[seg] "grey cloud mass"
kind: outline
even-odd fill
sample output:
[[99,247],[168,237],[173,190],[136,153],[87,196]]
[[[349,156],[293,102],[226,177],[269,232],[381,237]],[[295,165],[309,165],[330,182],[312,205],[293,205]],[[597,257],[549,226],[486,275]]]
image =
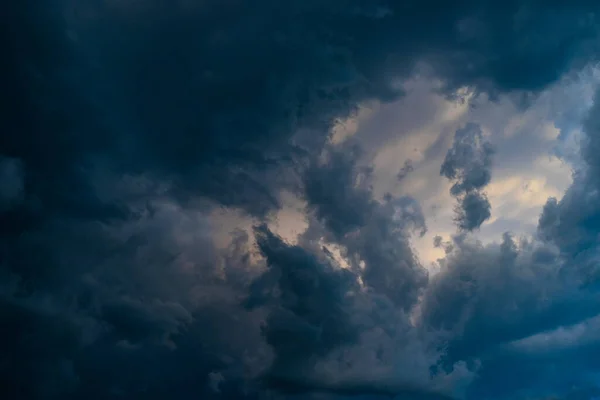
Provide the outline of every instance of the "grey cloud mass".
[[452,146],[448,151],[440,169],[440,174],[453,182],[450,192],[459,202],[456,208],[456,220],[459,230],[471,231],[480,227],[483,222],[491,217],[491,205],[483,190],[490,182],[491,176],[492,157],[494,153],[493,147],[484,137],[480,125],[469,123],[456,131]]
[[406,160],[403,166],[400,170],[397,175],[397,180],[402,180],[409,174],[413,171],[414,171],[414,167],[412,162],[409,158],[409,160]]
[[22,165],[18,159],[6,158],[0,158],[0,209],[5,210],[17,206],[22,199],[24,188],[24,173]]
[[[562,199],[550,199],[541,213],[537,238],[518,240],[507,233],[499,243],[484,245],[464,231],[447,242],[436,240],[447,252],[438,274],[431,274],[421,263],[411,241],[427,232],[427,214],[411,195],[378,197],[373,190],[373,167],[361,164],[361,149],[352,139],[337,145],[330,140],[335,121],[354,116],[365,101],[390,102],[404,95],[400,84],[415,74],[426,74],[450,100],[466,87],[475,95],[536,94],[566,74],[599,60],[597,2],[479,1],[309,1],[232,0],[122,1],[22,0],[2,5],[0,81],[0,284],[0,398],[9,400],[216,399],[460,399],[590,398],[597,394],[600,352],[592,321],[600,312],[598,277],[599,189],[599,100],[586,118],[581,156],[586,165]],[[491,150],[475,124],[459,129],[440,173],[454,182],[452,192],[459,200],[458,226],[472,232],[491,215],[484,189],[490,181]],[[581,326],[592,331],[579,344],[537,353],[521,349],[541,335]],[[285,208],[284,193],[297,197],[308,228],[292,240],[276,232],[271,224]],[[238,214],[251,228],[240,225],[222,241],[220,210]]]
[[456,220],[459,230],[471,231],[481,226],[481,224],[491,217],[491,205],[484,192],[472,191],[467,193],[459,200],[459,204],[456,209]]

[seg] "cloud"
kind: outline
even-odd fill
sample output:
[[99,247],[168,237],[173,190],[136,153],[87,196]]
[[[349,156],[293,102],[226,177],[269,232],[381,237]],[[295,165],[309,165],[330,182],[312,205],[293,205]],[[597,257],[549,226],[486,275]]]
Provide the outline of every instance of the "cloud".
[[[372,190],[371,166],[361,166],[351,137],[336,147],[330,143],[335,121],[352,118],[365,102],[388,103],[404,95],[400,84],[418,70],[440,84],[436,88],[446,96],[465,86],[478,93],[538,92],[578,64],[596,59],[597,28],[592,6],[580,0],[566,7],[459,2],[449,8],[426,2],[380,2],[367,5],[355,0],[271,2],[216,1],[72,2],[68,0],[49,3],[15,2],[5,7],[7,21],[2,31],[3,55],[0,78],[7,101],[0,119],[0,313],[5,327],[0,334],[0,395],[5,399],[230,398],[283,398],[282,383],[303,398],[319,392],[335,395],[405,394],[415,397],[455,395],[476,378],[468,362],[496,345],[590,316],[596,304],[584,294],[568,299],[574,281],[551,280],[542,287],[557,297],[540,313],[533,305],[547,293],[540,289],[527,292],[522,270],[553,274],[555,265],[588,265],[558,261],[551,251],[526,250],[515,256],[508,238],[501,246],[474,250],[460,241],[446,262],[449,271],[432,281],[412,250],[410,237],[426,232],[425,216],[418,202],[411,195],[377,197]],[[272,232],[269,225],[285,201],[284,192],[306,201],[307,229],[293,246]],[[560,214],[576,210],[585,214],[571,222],[590,244],[593,228],[584,223],[594,214],[592,200],[583,208],[567,205],[584,197],[573,195],[557,204]],[[255,228],[249,232],[240,228],[228,241],[219,241],[219,208],[240,215]],[[460,194],[480,189],[485,180],[459,158],[450,157],[461,175]],[[491,294],[506,295],[495,283],[503,281],[522,309],[514,318]],[[484,265],[498,254],[498,265],[512,265],[507,276],[494,279],[485,274],[505,273],[499,266],[484,272],[462,255],[470,253]],[[558,246],[560,258],[576,254],[561,234],[549,233],[547,247]],[[461,276],[483,282],[489,293],[474,292]],[[580,181],[592,187],[595,162],[591,153],[586,155],[591,171]],[[337,265],[326,246],[337,247],[347,266]],[[430,366],[440,363],[448,369],[431,378]],[[592,270],[587,270],[586,291],[594,287]],[[464,338],[439,332],[442,327],[454,333],[464,330]],[[487,319],[489,309],[501,317],[496,323]],[[556,310],[576,310],[555,320]],[[557,233],[570,226],[559,217]],[[481,327],[488,335],[482,339],[473,333]],[[466,338],[473,338],[475,349],[468,348]],[[551,267],[539,272],[542,261]]]
[[308,206],[329,231],[333,241],[345,247],[346,255],[354,264],[355,268],[360,268],[360,262],[364,262],[364,281],[378,291],[384,293],[400,307],[410,309],[416,302],[420,291],[427,283],[427,274],[413,253],[409,240],[410,233],[415,232],[422,235],[426,232],[425,220],[419,204],[413,199],[407,196],[399,197],[388,196],[381,202],[374,199],[369,179],[370,169],[363,169],[356,164],[358,155],[351,152],[334,149],[329,154],[329,160],[307,173],[306,196]]
[[557,347],[550,344],[546,354],[557,351],[562,355],[552,358],[552,368],[540,368],[541,358],[522,348],[507,350],[507,346],[532,340],[528,338],[568,326],[576,325],[600,313],[597,292],[581,287],[579,275],[574,271],[567,272],[565,261],[556,248],[533,241],[517,241],[507,234],[502,242],[485,246],[470,239],[457,237],[443,262],[441,272],[433,277],[422,306],[423,323],[444,333],[443,346],[446,350],[437,369],[445,372],[460,359],[466,361],[478,376],[468,390],[468,397],[502,398],[549,390],[563,391],[560,384],[566,381],[553,378],[556,368],[579,368],[572,371],[574,378],[584,382],[589,365],[569,357]]
[[[342,268],[334,261],[309,252],[304,248],[287,244],[262,225],[257,229],[259,247],[266,259],[268,270],[252,283],[246,306],[251,309],[263,308],[268,311],[261,331],[274,353],[274,361],[259,379],[265,387],[283,394],[329,393],[339,395],[356,395],[415,396],[419,398],[452,398],[455,388],[448,385],[447,381],[471,380],[472,376],[457,365],[455,371],[430,379],[429,365],[440,356],[435,349],[429,348],[410,320],[410,314],[397,305],[397,299],[380,282],[369,276],[369,272]],[[327,250],[323,249],[325,257],[329,255]]]
[[562,251],[571,256],[584,255],[583,253],[592,253],[597,244],[596,234],[597,228],[598,208],[594,199],[597,195],[599,178],[596,157],[592,155],[599,139],[598,119],[600,102],[596,99],[584,123],[585,136],[581,145],[581,153],[586,165],[575,173],[573,183],[559,202],[556,198],[550,198],[545,205],[539,220],[538,232],[542,239],[555,243]]
[[456,209],[456,221],[459,229],[469,231],[479,228],[483,222],[491,217],[491,205],[482,189],[489,184],[491,177],[492,156],[494,152],[492,145],[484,138],[480,125],[469,123],[456,131],[452,146],[448,151],[440,169],[440,174],[453,182],[450,193],[460,201]]
[[21,202],[24,195],[25,186],[24,179],[24,173],[22,165],[18,159],[0,157],[0,209],[3,211],[16,206]]
[[[585,139],[582,143],[582,155],[587,164],[575,174],[573,182],[561,200],[549,198],[539,218],[537,238],[517,241],[507,233],[500,244],[483,245],[461,235],[455,237],[446,257],[441,262],[442,271],[434,277],[427,289],[422,309],[424,323],[446,332],[449,339],[442,345],[447,349],[439,368],[446,369],[445,362],[456,363],[457,359],[470,360],[478,376],[469,389],[470,396],[481,398],[535,398],[543,394],[569,398],[578,395],[573,385],[597,391],[598,345],[595,322],[600,314],[598,292],[596,203],[594,199],[597,176],[594,171],[594,160],[588,152],[597,136],[594,122],[598,114],[596,101],[584,123]],[[442,245],[441,237],[436,244]]]
[[397,179],[399,180],[403,180],[407,175],[413,171],[414,171],[414,167],[412,162],[409,158],[408,160],[406,160],[403,166],[400,170],[397,175]]
[[283,388],[285,393],[301,393],[305,392],[324,393],[330,393],[345,396],[374,396],[387,398],[392,397],[396,397],[412,399],[435,400],[450,400],[454,397],[442,393],[438,393],[434,390],[418,387],[411,387],[411,385],[382,385],[375,382],[357,382],[357,381],[332,384],[324,384],[317,382],[299,382],[280,380],[274,382],[275,386]]
[[494,151],[490,143],[485,140],[480,126],[471,123],[456,131],[453,144],[447,153],[440,170],[440,173],[447,178],[455,182],[451,189],[452,195],[457,195],[481,189],[487,185],[491,179],[490,169],[492,160],[491,158]]
[[[265,257],[270,271],[254,283],[248,305],[253,308],[262,303],[276,301],[280,304],[270,313],[263,331],[267,341],[273,348],[277,357],[272,369],[278,374],[285,373],[286,369],[300,367],[316,356],[324,356],[337,347],[357,339],[357,326],[352,322],[350,310],[352,297],[359,288],[356,278],[347,270],[337,269],[330,265],[320,263],[317,258],[301,248],[287,245],[264,226],[256,228],[259,248]],[[274,296],[275,284],[280,294],[279,298],[269,299]]]
[[460,230],[471,231],[481,226],[481,224],[491,217],[491,205],[485,193],[477,192],[469,192],[462,197],[456,210],[456,215],[455,219]]

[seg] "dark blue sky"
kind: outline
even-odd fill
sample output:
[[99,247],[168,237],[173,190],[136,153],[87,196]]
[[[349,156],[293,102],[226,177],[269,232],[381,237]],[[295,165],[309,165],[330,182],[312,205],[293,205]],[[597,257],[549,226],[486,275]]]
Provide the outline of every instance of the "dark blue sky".
[[600,397],[600,96],[595,94],[600,80],[600,2],[558,1],[167,0],[20,0],[1,5],[0,124],[0,398],[25,400],[84,399],[328,400],[427,399],[483,400],[594,399]]

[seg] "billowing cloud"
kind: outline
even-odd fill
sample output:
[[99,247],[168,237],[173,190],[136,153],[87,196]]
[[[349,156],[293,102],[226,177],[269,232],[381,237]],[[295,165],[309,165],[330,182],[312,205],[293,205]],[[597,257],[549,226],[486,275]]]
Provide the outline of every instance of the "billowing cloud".
[[307,175],[306,194],[309,207],[313,209],[318,220],[322,222],[331,234],[331,239],[345,247],[347,256],[358,270],[363,262],[365,282],[386,295],[400,307],[408,309],[414,305],[421,290],[427,282],[427,274],[415,256],[409,242],[409,234],[413,232],[423,235],[426,231],[425,221],[419,204],[413,198],[388,196],[381,202],[374,199],[369,180],[369,170],[365,170],[356,165],[356,154],[349,151],[342,152],[335,150],[329,153],[329,159],[317,167],[309,170]]
[[[594,162],[587,149],[592,147],[597,135],[594,123],[598,115],[597,101],[584,122],[585,138],[582,143],[582,155],[586,161],[585,166],[575,174],[573,183],[561,200],[550,198],[544,207],[539,220],[537,238],[517,240],[507,233],[500,244],[482,245],[463,235],[456,236],[451,243],[444,243],[440,236],[435,244],[446,248],[447,255],[442,262],[442,272],[433,278],[423,304],[424,322],[448,333],[449,340],[443,344],[447,350],[439,366],[440,370],[445,370],[458,359],[471,360],[477,367],[479,378],[469,387],[473,397],[486,398],[512,396],[534,398],[543,393],[548,397],[564,392],[566,397],[597,390],[598,363],[594,361],[598,354],[598,339],[595,322],[599,315],[597,226],[595,222],[594,187],[597,178],[594,172]],[[565,381],[582,388],[592,388],[581,391],[572,389]]]
[[[598,313],[597,278],[597,110],[592,111],[585,125],[587,141],[581,153],[586,165],[562,200],[549,200],[540,219],[538,240],[519,242],[507,234],[500,244],[480,245],[462,233],[449,242],[436,241],[447,252],[438,275],[430,274],[417,257],[411,241],[427,233],[427,211],[411,194],[378,194],[373,186],[373,161],[360,156],[387,141],[374,123],[353,137],[335,138],[336,121],[357,118],[364,103],[386,104],[405,95],[403,83],[418,73],[449,101],[460,101],[466,91],[475,97],[508,95],[530,99],[563,75],[598,58],[597,4],[575,0],[566,5],[459,1],[445,7],[433,2],[333,0],[325,1],[63,1],[48,2],[16,1],[3,8],[1,84],[4,101],[0,128],[0,396],[4,399],[248,399],[377,397],[424,398],[515,398],[529,384],[533,393],[556,376],[550,367],[531,373],[531,352],[520,350],[540,336],[567,326],[587,326]],[[489,203],[482,191],[490,181],[490,150],[476,124],[459,130],[442,169],[461,201],[461,227],[471,231],[489,217]],[[566,346],[555,366],[562,371],[568,359],[575,366],[569,376],[591,386],[598,362],[580,356],[598,351],[592,335],[583,335],[582,346]],[[297,200],[302,230],[292,244],[272,228],[289,196]],[[226,239],[221,211],[241,221]],[[555,393],[575,393],[555,379]],[[515,379],[501,388],[497,377]],[[428,121],[429,110],[418,117]],[[518,368],[505,367],[513,359]]]
[[459,203],[456,209],[456,219],[459,230],[471,231],[480,227],[483,222],[491,217],[490,203],[483,191],[484,187],[489,184],[491,177],[492,156],[494,152],[493,147],[484,137],[480,126],[469,122],[466,126],[457,130],[455,134],[452,146],[448,151],[440,169],[441,174],[453,182],[450,193],[458,199]]
[[485,193],[476,191],[466,193],[461,199],[458,206],[456,209],[456,221],[460,230],[471,231],[481,226],[481,224],[491,217],[490,204]]

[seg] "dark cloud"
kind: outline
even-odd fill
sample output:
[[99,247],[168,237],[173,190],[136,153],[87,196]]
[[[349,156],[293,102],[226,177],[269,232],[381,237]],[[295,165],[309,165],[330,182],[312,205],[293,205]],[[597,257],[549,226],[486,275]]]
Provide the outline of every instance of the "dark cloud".
[[[6,398],[119,398],[118,394],[157,399],[180,386],[183,395],[193,392],[202,393],[206,376],[213,369],[227,369],[227,360],[241,357],[254,331],[254,340],[260,342],[259,322],[240,310],[234,295],[235,289],[231,282],[225,287],[210,258],[210,247],[202,237],[202,224],[189,221],[191,216],[168,210],[157,210],[155,217],[146,217],[126,225],[85,224],[50,226],[48,232],[35,232],[10,242],[16,244],[11,248],[3,248],[5,282],[2,286],[1,313],[7,324],[2,333],[3,375],[7,380],[2,386]],[[237,338],[220,330],[238,324],[246,327],[245,338]],[[188,239],[185,223],[197,234]],[[37,248],[37,254],[28,254],[30,248]],[[170,368],[168,375],[159,372]],[[191,377],[187,369],[196,370]],[[227,350],[218,344],[227,343]]]
[[[342,268],[333,260],[325,260],[301,247],[287,244],[263,225],[256,228],[259,247],[266,259],[268,269],[252,285],[246,304],[251,309],[263,307],[268,312],[261,331],[274,353],[273,363],[261,375],[260,382],[266,387],[285,395],[319,393],[341,396],[376,396],[442,399],[452,399],[453,389],[441,385],[450,375],[440,374],[440,381],[430,379],[428,367],[438,356],[435,350],[424,348],[406,314],[395,302],[398,298],[389,293],[389,289],[369,279],[368,273]],[[398,365],[413,365],[413,371],[397,370]],[[387,267],[394,272],[394,264]],[[408,359],[398,360],[398,355]],[[367,283],[366,288],[360,281]],[[365,368],[373,369],[369,373]]]
[[381,202],[373,198],[369,178],[369,170],[356,166],[358,155],[350,151],[334,150],[328,153],[328,160],[308,170],[306,185],[306,198],[310,209],[314,210],[316,217],[328,228],[334,242],[342,245],[345,249],[347,257],[355,263],[355,267],[360,269],[359,264],[364,263],[364,281],[379,292],[384,293],[399,306],[409,309],[416,303],[420,291],[427,283],[427,273],[415,256],[409,242],[410,233],[416,232],[422,236],[426,231],[425,220],[418,202],[409,197],[395,198],[389,195]]
[[485,193],[477,192],[469,192],[460,199],[455,211],[456,215],[455,220],[459,229],[465,231],[471,231],[480,227],[482,223],[491,217],[491,205]]
[[588,288],[597,288],[600,277],[600,271],[598,267],[598,238],[600,218],[600,210],[597,199],[600,180],[597,158],[592,154],[600,138],[600,132],[598,123],[600,112],[600,104],[597,93],[595,101],[584,123],[585,136],[581,144],[581,153],[585,163],[583,168],[575,172],[572,185],[568,189],[560,201],[554,198],[548,200],[539,219],[538,234],[541,239],[547,242],[555,244],[569,261],[569,269],[575,271],[579,274],[582,286]]
[[491,206],[483,190],[491,180],[491,167],[494,150],[490,143],[485,139],[480,125],[469,123],[456,131],[452,146],[448,151],[440,169],[441,175],[454,182],[450,190],[451,194],[458,199],[459,203],[456,209],[456,221],[459,229],[469,231],[479,228],[483,222],[491,217]]
[[[486,246],[470,241],[454,240],[454,247],[443,261],[441,273],[432,279],[423,303],[423,320],[426,325],[445,332],[442,342],[446,352],[436,370],[447,371],[449,365],[455,365],[457,360],[464,360],[477,372],[478,377],[468,389],[469,397],[500,398],[536,393],[563,392],[565,380],[572,379],[573,384],[586,382],[590,366],[582,359],[568,357],[569,350],[560,350],[560,346],[549,346],[550,350],[540,353],[548,355],[552,351],[558,351],[549,361],[524,350],[528,344],[518,350],[511,347],[516,343],[543,342],[545,338],[536,336],[547,332],[560,331],[564,327],[573,326],[597,315],[600,311],[597,294],[594,290],[582,288],[579,273],[566,270],[569,266],[556,249],[540,243],[516,240],[506,233],[501,243]],[[568,374],[563,368],[572,368],[567,379],[554,377],[555,373]],[[552,367],[544,368],[545,362],[552,363]],[[576,340],[572,344],[575,349],[580,346]]]
[[600,103],[596,93],[595,102],[584,123],[585,136],[581,144],[581,153],[585,163],[584,168],[574,173],[574,181],[560,201],[553,198],[548,199],[539,220],[538,233],[542,239],[553,242],[559,246],[562,251],[570,255],[583,255],[586,251],[594,249],[597,245],[598,222],[600,222],[600,210],[597,205],[598,190],[600,183],[600,169],[595,151],[600,141]]
[[450,191],[455,196],[484,188],[491,181],[491,164],[494,151],[490,143],[483,137],[483,133],[479,125],[472,123],[468,123],[464,127],[457,130],[454,137],[453,145],[448,151],[440,170],[441,175],[455,182]]
[[[464,329],[465,337],[451,336],[445,368],[473,357],[497,343],[520,339],[541,329],[569,323],[595,311],[595,302],[565,299],[572,282],[553,293],[555,298],[540,315],[531,311],[546,291],[525,292],[526,281],[497,268],[485,273],[458,255],[448,258],[449,271],[428,287],[428,276],[410,247],[410,234],[425,232],[425,219],[417,202],[409,196],[376,200],[369,186],[369,169],[361,169],[352,150],[327,148],[333,120],[351,115],[363,100],[391,101],[402,94],[395,85],[423,61],[443,83],[446,94],[464,85],[492,92],[540,90],[574,66],[597,58],[596,4],[580,1],[558,4],[459,1],[444,7],[435,2],[291,1],[61,1],[50,4],[25,0],[4,5],[0,36],[3,52],[0,79],[4,100],[0,113],[0,301],[0,397],[7,399],[147,399],[282,398],[283,386],[307,399],[314,392],[345,395],[404,395],[416,398],[441,398],[457,385],[451,373],[430,377],[427,370],[441,356],[430,340],[437,328]],[[312,222],[297,246],[289,245],[263,225],[281,205],[280,192],[285,189],[307,200]],[[216,246],[217,231],[209,216],[217,207],[238,210],[260,222],[252,235],[237,230],[228,246]],[[504,292],[493,284],[504,281],[525,311],[511,318],[508,306],[496,306]],[[454,170],[466,172],[460,192],[480,189],[487,178],[459,163]],[[501,278],[488,280],[489,293],[474,293],[463,278],[497,271]],[[343,270],[331,260],[333,252],[323,251],[321,242],[339,247],[351,265]],[[422,295],[429,296],[422,327],[412,322]],[[531,251],[531,264],[555,262],[552,251]],[[497,262],[518,264],[508,243]],[[474,304],[473,318],[465,321],[457,317]],[[546,238],[573,254],[555,233]],[[586,238],[594,228],[574,222]],[[482,339],[474,333],[481,325],[488,334]],[[556,310],[577,310],[568,319]],[[490,323],[486,312],[503,317]],[[475,349],[467,349],[467,338],[474,338]],[[593,176],[593,155],[586,155]],[[555,207],[570,209],[564,199]]]
[[330,232],[339,240],[351,232],[359,229],[366,224],[377,206],[373,200],[368,185],[369,169],[358,169],[355,164],[360,154],[356,148],[351,148],[350,151],[342,152],[335,151],[328,154],[329,160],[325,163],[314,162],[312,168],[307,171],[305,186],[305,194],[310,204],[315,210],[317,218],[323,221]]
[[442,262],[442,272],[431,280],[423,305],[424,323],[446,332],[448,339],[441,342],[446,351],[438,368],[445,370],[458,359],[469,360],[478,377],[468,389],[468,396],[475,398],[593,398],[598,389],[597,376],[600,366],[597,362],[599,348],[596,324],[600,310],[598,299],[598,223],[595,196],[598,179],[595,169],[596,160],[589,153],[598,137],[597,125],[598,104],[597,100],[584,123],[585,136],[581,153],[586,162],[585,166],[574,174],[574,181],[561,200],[549,198],[539,219],[537,239],[516,241],[510,234],[505,234],[502,243],[484,246],[459,236],[454,239],[453,247]]
[[437,235],[434,237],[433,244],[435,248],[440,248],[442,245],[443,241],[443,237]]
[[406,160],[403,166],[400,170],[397,175],[397,180],[402,180],[409,174],[413,171],[414,171],[414,167],[412,162],[409,158],[409,160]]
[[433,400],[452,400],[454,397],[419,387],[410,387],[410,385],[380,385],[375,382],[348,382],[333,384],[325,384],[318,382],[299,382],[279,380],[273,383],[276,387],[283,388],[285,393],[304,393],[308,392],[323,393],[330,393],[339,396],[348,396],[352,397],[363,396],[370,396],[367,398],[391,398]]
[[444,250],[445,254],[447,254],[451,253],[454,249],[454,241],[459,242],[463,239],[459,236],[455,236],[452,240],[448,241],[444,241],[442,236],[436,235],[433,240],[433,244],[434,248],[440,248]]
[[[599,179],[596,159],[592,153],[599,136],[597,121],[600,102],[597,98],[584,123],[584,137],[581,144],[581,153],[585,165],[574,173],[573,182],[561,199],[550,198],[544,206],[538,225],[538,238],[551,250],[536,255],[535,259],[547,266],[559,261],[554,280],[563,286],[564,296],[553,295],[553,300],[544,302],[549,305],[556,304],[554,311],[545,318],[530,318],[539,334],[529,333],[528,337],[516,342],[508,353],[504,350],[501,355],[490,355],[483,377],[487,383],[490,376],[510,367],[519,366],[514,373],[515,385],[483,383],[476,388],[481,393],[502,393],[501,385],[507,392],[523,391],[532,386],[547,394],[547,398],[593,398],[597,396],[598,386],[596,377],[600,367],[596,362],[599,352],[596,324],[597,317],[600,313],[598,309],[598,249],[599,215],[596,198]],[[537,280],[530,287],[541,287]],[[561,306],[556,303],[559,298],[563,298]],[[540,368],[541,364],[549,367]]]
[[20,161],[16,159],[5,158],[0,156],[0,210],[5,211],[10,208],[17,206],[22,200],[24,193],[24,174],[23,167]]
[[[299,247],[289,246],[268,230],[264,225],[256,229],[259,249],[265,257],[269,271],[253,284],[249,306],[254,307],[263,303],[275,303],[263,331],[267,341],[275,352],[277,357],[273,365],[271,374],[287,374],[286,369],[291,368],[293,374],[310,372],[312,365],[308,364],[317,356],[325,356],[334,349],[357,340],[359,327],[352,320],[352,299],[359,291],[359,285],[355,275],[350,272],[319,261],[316,257]],[[300,371],[293,370],[300,367]]]

